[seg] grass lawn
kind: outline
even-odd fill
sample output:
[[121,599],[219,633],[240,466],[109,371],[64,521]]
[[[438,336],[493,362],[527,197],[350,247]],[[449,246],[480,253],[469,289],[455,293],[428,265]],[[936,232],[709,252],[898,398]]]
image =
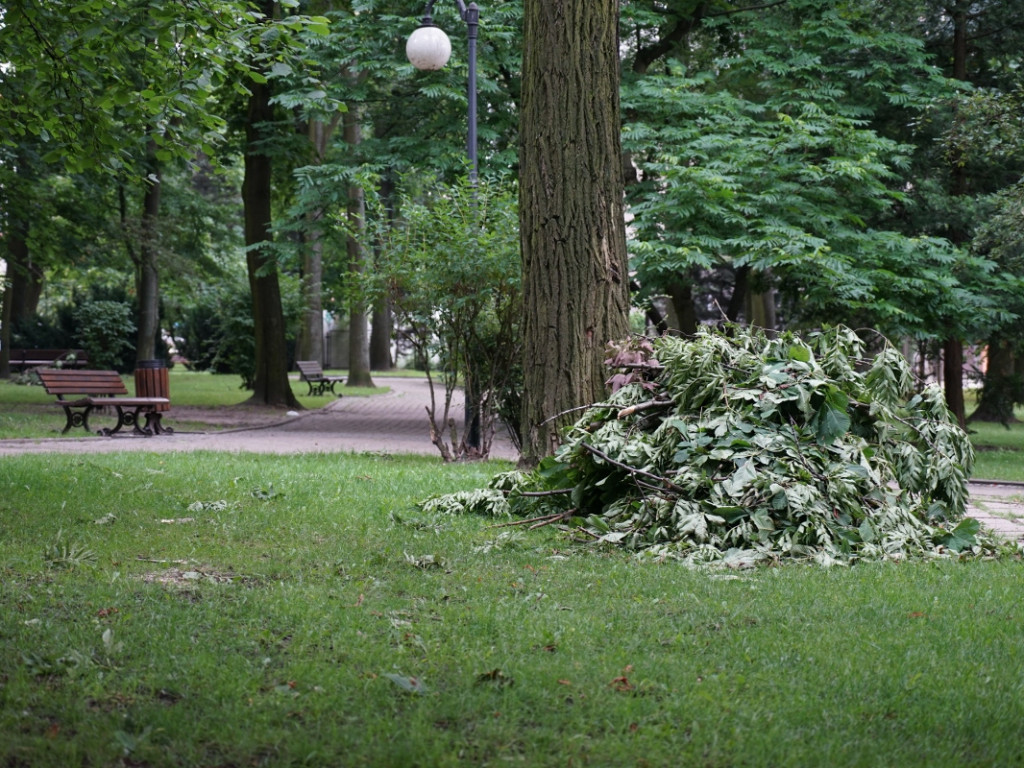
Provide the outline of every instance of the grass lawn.
[[[21,384],[11,380],[0,380],[0,439],[56,437],[65,425],[64,412],[54,404],[56,397],[46,394],[42,386]],[[175,418],[173,406],[193,406],[205,408],[228,408],[242,404],[250,397],[251,392],[240,388],[241,378],[236,375],[217,375],[204,372],[190,372],[178,366],[168,372],[172,409],[165,424],[182,431],[197,431],[215,429],[213,425]],[[292,374],[290,380],[293,392],[302,406],[308,409],[319,409],[332,400],[332,396],[308,396],[308,386],[297,379],[297,374]],[[381,380],[375,388],[337,386],[336,391],[347,396],[368,396],[389,391],[386,382],[391,372],[385,375],[375,374]],[[134,393],[134,377],[130,374],[123,377],[130,395]],[[344,375],[345,371],[328,371],[332,375]],[[85,433],[76,429],[74,436],[81,436]]]
[[495,527],[495,520],[426,516],[412,503],[434,493],[481,486],[503,463],[444,465],[432,457],[149,454],[5,456],[0,467],[0,763],[9,766],[742,766],[986,766],[1019,764],[1024,751],[1024,575],[1020,561],[891,563],[825,570],[797,565],[743,572],[696,572],[671,563],[640,562],[619,551],[582,548],[552,528]]
[[975,477],[996,480],[1024,481],[1024,411],[1018,409],[1017,417],[1022,420],[1014,423],[1007,428],[1000,424],[980,423],[971,423],[968,428],[972,442],[976,450]]

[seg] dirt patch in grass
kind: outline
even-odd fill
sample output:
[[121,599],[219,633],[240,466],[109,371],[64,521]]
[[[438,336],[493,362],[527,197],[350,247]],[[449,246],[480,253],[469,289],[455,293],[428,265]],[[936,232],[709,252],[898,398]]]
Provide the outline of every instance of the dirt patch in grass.
[[230,583],[236,580],[236,575],[217,571],[206,567],[196,566],[183,568],[170,568],[163,571],[144,573],[141,578],[146,583],[156,583],[175,586],[191,586],[197,583]]

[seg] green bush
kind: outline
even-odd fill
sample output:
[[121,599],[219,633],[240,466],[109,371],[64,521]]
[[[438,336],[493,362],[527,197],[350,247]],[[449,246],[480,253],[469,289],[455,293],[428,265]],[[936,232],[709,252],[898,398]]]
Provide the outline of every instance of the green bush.
[[[223,280],[215,286],[207,287],[196,296],[193,304],[183,310],[180,318],[174,325],[174,335],[181,340],[179,351],[187,359],[194,370],[207,371],[222,374],[237,374],[242,377],[242,388],[252,389],[255,372],[255,343],[251,294],[247,279]],[[280,278],[282,300],[286,329],[297,328],[300,313],[298,285],[294,278],[282,274]],[[286,339],[290,357],[294,344],[294,333],[290,331]]]
[[124,370],[124,357],[131,353],[134,348],[136,326],[132,316],[131,307],[123,303],[107,300],[97,300],[84,302],[73,310],[77,346],[81,346],[89,355],[91,367],[99,369],[109,369]]

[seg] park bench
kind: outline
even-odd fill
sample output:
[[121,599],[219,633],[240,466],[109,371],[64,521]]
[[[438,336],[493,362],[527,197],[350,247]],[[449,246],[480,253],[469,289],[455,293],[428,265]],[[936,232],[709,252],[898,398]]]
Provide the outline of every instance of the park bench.
[[334,388],[337,383],[346,381],[344,376],[325,376],[320,362],[310,361],[295,361],[300,374],[300,380],[306,382],[309,387],[308,395],[324,395],[328,390],[340,398],[341,394],[335,392]]
[[[94,409],[109,407],[116,409],[117,421],[113,429],[101,429],[97,433],[109,436],[117,433],[125,426],[132,426],[134,434],[148,436],[165,433],[169,434],[174,431],[162,426],[159,407],[169,405],[169,399],[164,397],[129,397],[125,384],[118,372],[111,370],[98,370],[38,368],[36,372],[47,393],[57,397],[57,403],[65,410],[66,422],[62,435],[76,426],[81,426],[89,432],[89,417]],[[83,395],[78,398],[67,400],[64,395]],[[140,426],[140,416],[144,416],[145,424]]]
[[10,368],[22,371],[32,368],[58,366],[65,368],[80,368],[88,366],[88,354],[82,349],[26,349],[12,348],[9,360]]

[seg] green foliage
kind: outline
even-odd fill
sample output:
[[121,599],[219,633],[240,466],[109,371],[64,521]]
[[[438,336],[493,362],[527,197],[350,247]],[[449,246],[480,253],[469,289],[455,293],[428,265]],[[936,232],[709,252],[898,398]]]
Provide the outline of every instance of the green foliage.
[[732,328],[726,333],[703,330],[694,339],[664,338],[654,341],[652,359],[629,366],[633,380],[602,403],[592,405],[566,434],[564,444],[532,474],[514,481],[506,504],[513,515],[565,520],[572,518],[598,541],[616,543],[659,557],[677,557],[689,563],[722,562],[735,566],[788,558],[810,559],[823,564],[985,550],[972,522],[965,521],[967,482],[974,456],[969,440],[952,419],[937,388],[917,392],[908,364],[888,343],[871,359],[864,359],[864,344],[853,331],[839,327],[802,338],[789,334],[770,338],[761,332]]
[[138,148],[155,143],[155,158],[161,163],[194,156],[198,149],[210,157],[226,126],[215,92],[223,86],[246,95],[248,82],[265,82],[267,77],[249,68],[255,56],[259,66],[287,59],[290,44],[302,32],[324,32],[323,17],[286,16],[267,20],[248,3],[240,0],[188,1],[170,6],[161,2],[112,3],[56,1],[45,3],[13,3],[5,12],[0,32],[6,67],[0,83],[0,121],[5,126],[4,143],[11,144],[32,138],[46,146],[44,160],[61,163],[71,172],[97,167],[117,173],[139,162]]
[[787,323],[841,322],[880,329],[890,335],[974,334],[1007,323],[1006,301],[1018,289],[990,259],[951,247],[946,229],[929,229],[930,238],[894,219],[905,215],[916,180],[907,178],[914,146],[885,135],[882,116],[903,126],[921,121],[935,102],[952,99],[957,89],[930,65],[921,42],[905,32],[877,25],[870,9],[813,0],[799,1],[703,20],[712,52],[692,53],[693,64],[669,60],[662,71],[629,78],[624,88],[625,142],[641,179],[627,191],[632,221],[634,268],[645,295],[656,295],[684,276],[703,275],[698,304],[726,304],[712,280],[723,270],[749,267],[763,288],[777,288]]
[[65,538],[63,530],[58,530],[55,540],[44,548],[42,556],[44,561],[49,568],[58,569],[74,568],[84,566],[96,565],[97,559],[97,553],[78,542],[70,542]]
[[[240,278],[226,278],[222,282],[208,286],[194,294],[192,304],[184,307],[174,327],[174,334],[181,339],[181,352],[195,370],[238,374],[242,379],[241,388],[252,389],[255,370],[255,346],[251,293],[247,282]],[[296,279],[281,274],[282,299],[287,329],[294,329],[300,316],[298,287]],[[294,330],[285,339],[291,349],[294,343]]]
[[[416,196],[405,194],[401,208],[401,221],[389,234],[387,251],[379,271],[390,283],[396,315],[405,339],[413,345],[418,359],[433,367],[435,362],[445,388],[444,406],[437,405],[431,415],[441,441],[447,441],[448,408],[455,386],[462,383],[480,402],[481,453],[486,456],[493,433],[496,408],[516,391],[512,377],[519,369],[521,297],[517,207],[511,189],[464,183],[456,185],[430,184]],[[454,459],[465,452],[462,441],[452,438],[446,448]]]
[[91,367],[102,369],[122,370],[124,355],[134,349],[135,342],[134,335],[136,329],[130,306],[121,302],[102,300],[86,301],[73,309],[73,315],[76,332],[76,342],[88,353]]

